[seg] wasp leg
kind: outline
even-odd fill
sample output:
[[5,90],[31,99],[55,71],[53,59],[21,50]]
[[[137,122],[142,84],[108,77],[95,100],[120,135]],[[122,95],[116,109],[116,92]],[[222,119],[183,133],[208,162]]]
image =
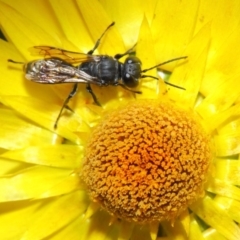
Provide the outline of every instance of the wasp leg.
[[108,29],[114,25],[115,23],[116,22],[112,22],[106,29],[102,34],[98,40],[96,42],[92,50],[91,50],[86,54],[92,55],[99,45],[103,36],[104,36]]
[[78,87],[77,83],[75,83],[72,90],[71,91],[68,96],[65,100],[61,109],[56,120],[54,125],[54,129],[58,128],[57,127],[57,125],[61,115],[64,108],[68,108],[67,109],[72,111],[72,109],[67,106],[68,103],[71,98],[76,94]]
[[134,53],[133,49],[136,47],[136,44],[133,44],[135,45],[124,53],[122,54],[117,54],[113,57],[118,60],[119,59],[126,55],[131,54],[129,53]]
[[92,90],[92,89],[89,83],[88,83],[86,87],[86,90],[91,94],[95,104],[101,107],[101,105],[97,99],[97,98],[93,91]]
[[127,87],[123,84],[119,83],[119,84],[116,85],[119,86],[120,86],[125,89],[134,93],[141,94],[143,93],[140,91],[131,89]]

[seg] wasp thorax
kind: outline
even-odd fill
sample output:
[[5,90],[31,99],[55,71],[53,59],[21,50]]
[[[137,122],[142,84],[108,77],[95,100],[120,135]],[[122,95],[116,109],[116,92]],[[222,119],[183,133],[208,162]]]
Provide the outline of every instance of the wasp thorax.
[[112,214],[119,218],[140,223],[145,223],[154,221],[169,220],[173,221],[177,216],[199,197],[203,195],[203,186],[207,176],[211,155],[208,138],[203,129],[192,113],[183,110],[166,102],[159,102],[151,100],[144,100],[131,103],[124,108],[111,113],[105,117],[102,121],[93,131],[86,149],[86,153],[81,175],[88,188],[91,198],[96,201],[105,209]]

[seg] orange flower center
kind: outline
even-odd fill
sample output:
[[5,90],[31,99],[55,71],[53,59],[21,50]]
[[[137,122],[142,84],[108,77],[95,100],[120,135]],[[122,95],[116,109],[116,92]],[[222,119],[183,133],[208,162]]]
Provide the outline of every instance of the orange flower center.
[[154,100],[147,100],[133,102],[121,109],[115,111],[106,116],[98,126],[93,131],[87,147],[81,175],[88,188],[91,198],[95,201],[99,202],[102,207],[112,214],[119,218],[140,223],[165,220],[173,220],[194,201],[203,193],[203,185],[206,180],[207,173],[210,161],[210,150],[208,137],[192,113],[183,110],[175,106],[168,102],[161,102]]

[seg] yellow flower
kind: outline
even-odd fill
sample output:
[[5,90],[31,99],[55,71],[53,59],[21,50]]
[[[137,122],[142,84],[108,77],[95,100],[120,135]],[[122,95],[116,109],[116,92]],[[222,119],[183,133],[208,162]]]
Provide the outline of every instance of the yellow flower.
[[[240,239],[240,202],[239,178],[240,126],[239,84],[240,69],[239,1],[181,1],[177,0],[127,1],[54,1],[10,1],[0,0],[0,27],[9,42],[0,40],[0,117],[0,162],[1,166],[0,191],[0,239],[122,239]],[[95,54],[107,54],[111,56],[128,51],[137,41],[136,56],[141,58],[143,70],[175,57],[188,56],[187,60],[173,62],[160,67],[165,72],[172,72],[169,81],[187,90],[167,86],[162,80],[143,78],[139,87],[143,94],[134,94],[119,87],[109,86],[105,88],[92,87],[102,107],[96,106],[84,85],[79,85],[78,92],[68,105],[74,112],[65,110],[55,131],[53,127],[63,102],[71,90],[72,85],[43,85],[25,80],[20,65],[9,63],[7,58],[24,63],[41,57],[32,55],[29,50],[32,46],[45,45],[87,53],[112,21],[117,22],[104,36]],[[162,200],[168,202],[162,209],[157,206]],[[156,77],[156,70],[152,69],[148,74]],[[159,190],[159,175],[164,184]],[[171,195],[165,194],[164,189],[169,189]],[[153,163],[144,165],[143,159]],[[178,176],[181,166],[184,171]],[[164,181],[166,174],[170,180]]]

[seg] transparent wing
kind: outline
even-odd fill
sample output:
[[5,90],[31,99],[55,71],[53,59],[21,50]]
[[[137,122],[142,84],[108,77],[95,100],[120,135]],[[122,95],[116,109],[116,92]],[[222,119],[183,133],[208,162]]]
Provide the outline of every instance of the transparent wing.
[[92,77],[84,72],[80,70],[76,70],[74,75],[66,73],[65,70],[60,72],[56,71],[47,72],[45,71],[44,73],[40,72],[40,73],[34,75],[34,76],[28,73],[26,73],[26,77],[27,79],[38,83],[47,84],[52,84],[71,83],[87,83],[99,85],[99,84],[96,78]]
[[35,46],[29,49],[32,55],[42,56],[45,58],[51,58],[53,57],[62,59],[69,63],[73,64],[76,63],[86,62],[94,60],[96,61],[99,60],[99,56],[97,55],[91,55],[78,52],[76,52],[65,50],[63,49],[50,46]]
[[25,77],[29,80],[39,83],[46,84],[50,84],[71,83],[89,83],[99,85],[101,85],[100,81],[95,77],[90,76],[90,75],[76,67],[67,63],[60,59],[54,58],[50,58],[48,59],[36,60],[28,63],[26,67],[27,71]]

